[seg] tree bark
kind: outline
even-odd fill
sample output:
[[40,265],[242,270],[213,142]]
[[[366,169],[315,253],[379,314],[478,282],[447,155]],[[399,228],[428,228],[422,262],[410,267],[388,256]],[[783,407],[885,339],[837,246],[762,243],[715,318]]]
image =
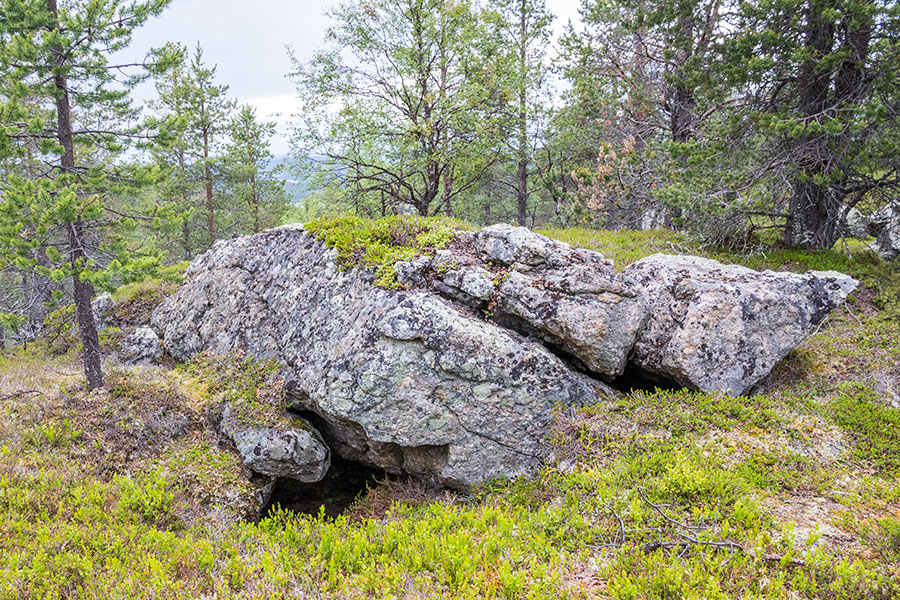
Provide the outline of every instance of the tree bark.
[[[792,181],[784,239],[786,245],[817,249],[830,248],[838,238],[842,198],[836,186],[821,181],[828,178],[835,167],[835,157],[823,135],[800,136],[794,142],[794,151],[799,168]],[[830,53],[834,44],[835,28],[834,23],[823,15],[825,10],[833,5],[833,0],[811,1],[809,7],[805,45],[808,57],[801,67],[798,79],[798,110],[800,118],[804,120],[823,118],[829,104],[829,92],[832,81],[832,71],[820,67],[819,60]]]
[[206,188],[205,190],[206,196],[207,224],[210,237],[210,248],[216,242],[216,230],[214,209],[213,188],[213,182],[209,158],[209,133],[208,128],[204,128],[203,133],[204,172]]
[[520,7],[519,52],[519,82],[518,147],[517,184],[517,222],[519,226],[527,227],[527,191],[528,175],[527,122],[527,71],[527,46],[526,1],[522,0]]
[[[89,388],[94,389],[104,386],[99,341],[91,305],[94,294],[93,284],[81,278],[87,258],[85,247],[84,226],[79,216],[75,221],[68,226],[68,241],[73,278],[73,288],[77,319],[83,347],[83,366]],[[56,100],[58,140],[64,151],[59,164],[64,175],[75,173],[73,134],[71,119],[71,109],[67,79],[62,69],[58,69],[54,77],[54,84],[58,92]],[[65,63],[65,57],[60,47],[53,50],[55,66],[62,67]],[[47,0],[47,7],[55,21],[57,13],[57,0]]]

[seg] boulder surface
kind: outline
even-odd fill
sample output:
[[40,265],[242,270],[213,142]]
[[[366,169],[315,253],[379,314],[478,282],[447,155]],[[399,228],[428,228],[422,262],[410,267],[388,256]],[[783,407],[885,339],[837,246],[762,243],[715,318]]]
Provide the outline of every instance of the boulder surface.
[[856,287],[856,280],[836,272],[811,272],[800,274],[767,271],[761,272],[737,265],[725,265],[713,260],[691,256],[672,256],[656,254],[637,261],[623,271],[622,276],[633,289],[638,289],[649,306],[649,317],[633,349],[632,362],[640,370],[694,389],[725,392],[734,395],[743,394],[762,378],[793,348],[816,328]]
[[330,450],[312,425],[300,417],[277,417],[265,422],[257,422],[252,415],[241,414],[240,406],[226,405],[223,410],[220,428],[234,443],[246,466],[254,472],[271,477],[284,477],[304,482],[317,482],[324,478],[330,466]]

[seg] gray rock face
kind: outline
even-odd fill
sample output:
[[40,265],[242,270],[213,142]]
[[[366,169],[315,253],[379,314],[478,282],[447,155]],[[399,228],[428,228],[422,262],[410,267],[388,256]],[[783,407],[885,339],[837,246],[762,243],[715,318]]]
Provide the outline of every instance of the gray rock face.
[[855,208],[848,208],[844,218],[844,234],[845,236],[863,240],[867,239],[869,235],[868,231],[869,223],[869,219]]
[[101,331],[108,328],[116,325],[112,313],[115,306],[115,301],[111,295],[107,293],[103,293],[92,300],[91,305],[93,315],[97,331]]
[[286,416],[262,423],[257,423],[241,414],[239,409],[229,405],[224,408],[220,427],[222,432],[232,439],[246,466],[254,472],[271,477],[284,477],[310,483],[320,481],[328,472],[331,458],[330,451],[316,429],[304,419],[297,417],[290,418]]
[[896,260],[900,255],[900,203],[892,203],[880,209],[873,214],[870,223],[870,233],[876,235],[874,249],[883,260]]
[[638,261],[624,270],[623,277],[630,286],[639,290],[650,306],[650,315],[634,346],[632,361],[641,370],[695,389],[742,394],[758,381],[856,288],[857,282],[848,276],[834,272],[811,272],[800,275],[791,273],[759,272],[737,265],[724,265],[712,260],[689,256],[670,256],[657,254]]
[[334,250],[327,249],[298,226],[291,226],[220,243],[189,266],[186,283],[153,313],[152,323],[175,358],[183,360],[204,349],[222,353],[240,349],[260,359],[276,358],[283,364],[288,393],[296,408],[316,415],[314,421],[332,450],[343,457],[463,489],[498,476],[514,477],[532,473],[542,465],[548,451],[545,442],[555,404],[567,406],[595,402],[598,392],[611,390],[574,371],[540,344],[456,308],[428,291],[398,292],[373,288],[371,273],[358,269],[340,271]]
[[552,344],[578,359],[591,371],[611,378],[622,374],[638,332],[647,319],[648,313],[644,303],[617,278],[612,263],[594,251],[573,248],[522,228],[495,224],[476,233],[476,248],[481,258],[512,266],[503,276],[495,300],[495,313],[499,322],[521,329]]
[[144,326],[136,328],[126,338],[122,345],[120,352],[122,362],[126,364],[135,364],[150,361],[159,358],[163,355],[163,348],[159,338],[153,330],[149,327]]

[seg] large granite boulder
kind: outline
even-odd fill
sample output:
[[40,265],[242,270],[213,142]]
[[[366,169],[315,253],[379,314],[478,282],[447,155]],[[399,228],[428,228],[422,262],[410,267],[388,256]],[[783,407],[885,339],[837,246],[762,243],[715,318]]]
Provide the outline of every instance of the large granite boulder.
[[[443,250],[394,265],[397,280],[408,289],[386,290],[374,286],[374,274],[360,268],[341,270],[334,252],[297,225],[219,243],[189,266],[186,283],[153,312],[152,325],[173,357],[182,361],[201,351],[224,353],[240,350],[259,359],[275,359],[281,364],[290,405],[320,431],[324,443],[336,456],[461,489],[499,476],[514,477],[535,472],[547,456],[546,438],[555,408],[582,405],[616,392],[596,377],[613,383],[628,367],[662,383],[736,394],[747,392],[857,286],[854,280],[838,273],[765,273],[694,257],[653,255],[616,274],[610,261],[593,251],[577,249],[522,228],[498,224],[474,233],[461,233]],[[279,430],[243,430],[230,437],[245,440],[244,459],[257,472],[284,473],[286,451]]]
[[811,272],[800,274],[767,271],[761,272],[737,265],[724,265],[713,260],[690,256],[672,256],[657,254],[638,261],[624,270],[622,278],[648,302],[650,315],[635,344],[631,360],[635,367],[664,381],[706,391],[721,391],[735,395],[744,393],[762,378],[793,348],[816,328],[856,287],[856,280],[836,272]]
[[373,287],[373,274],[361,269],[340,270],[334,250],[328,249],[298,226],[285,226],[253,236],[220,242],[189,266],[186,283],[153,313],[152,323],[172,356],[183,361],[201,350],[224,353],[240,349],[260,359],[277,359],[283,366],[289,400],[318,427],[332,451],[343,457],[461,489],[500,476],[514,477],[535,472],[547,457],[546,439],[555,405],[569,406],[595,402],[599,393],[613,391],[569,367],[543,345],[481,318],[477,314],[426,291],[396,292]]

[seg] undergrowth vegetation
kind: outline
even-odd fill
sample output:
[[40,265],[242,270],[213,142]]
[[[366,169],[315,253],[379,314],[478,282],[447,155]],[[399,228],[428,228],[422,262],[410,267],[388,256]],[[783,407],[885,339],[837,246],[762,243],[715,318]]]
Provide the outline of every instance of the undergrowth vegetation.
[[[430,492],[411,482],[386,481],[365,493],[340,517],[302,515],[277,509],[259,521],[238,518],[255,489],[242,472],[239,458],[202,426],[224,400],[264,419],[284,407],[275,365],[233,357],[202,356],[178,368],[113,369],[105,392],[87,393],[70,354],[9,350],[0,361],[0,599],[125,598],[321,598],[672,599],[761,598],[900,599],[900,418],[897,410],[900,376],[900,332],[889,290],[900,289],[900,276],[892,267],[853,253],[796,254],[779,251],[753,256],[727,256],[695,247],[672,233],[616,233],[567,230],[552,234],[611,255],[620,265],[652,251],[692,251],[758,268],[843,270],[861,279],[861,288],[746,398],[675,390],[642,390],[579,409],[559,409],[552,438],[553,460],[537,478],[498,482],[467,495]],[[382,224],[342,217],[309,227],[337,249],[345,266],[364,264],[381,271],[381,283],[390,286],[387,265],[448,244],[456,224],[401,217]]]

